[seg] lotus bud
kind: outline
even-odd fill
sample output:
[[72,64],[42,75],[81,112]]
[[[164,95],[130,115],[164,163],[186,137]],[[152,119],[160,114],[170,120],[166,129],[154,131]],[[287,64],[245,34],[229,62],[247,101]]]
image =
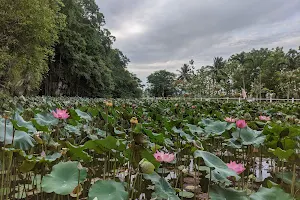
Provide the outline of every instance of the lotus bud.
[[136,117],[132,117],[130,120],[130,123],[133,124],[138,124],[138,121]]
[[152,174],[154,172],[155,166],[150,162],[146,159],[144,159],[146,158],[142,159],[139,163],[141,171],[146,174]]
[[106,101],[105,103],[107,107],[112,107],[113,105],[112,101]]

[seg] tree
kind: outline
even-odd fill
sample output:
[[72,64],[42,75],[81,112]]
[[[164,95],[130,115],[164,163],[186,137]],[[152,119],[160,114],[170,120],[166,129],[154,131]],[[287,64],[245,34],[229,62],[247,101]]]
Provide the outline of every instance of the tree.
[[65,7],[61,10],[66,16],[67,26],[59,35],[59,41],[55,47],[55,55],[54,59],[49,61],[49,71],[43,82],[42,89],[40,94],[52,95],[84,96],[89,97],[137,97],[141,95],[139,80],[126,69],[129,59],[119,50],[111,47],[116,38],[112,36],[109,30],[104,28],[105,22],[104,15],[100,12],[95,0],[63,0]]
[[148,83],[150,84],[149,89],[149,91],[152,96],[159,97],[165,97],[172,96],[174,95],[176,91],[173,83],[176,77],[176,74],[169,72],[165,70],[161,70],[153,73],[147,77]]
[[0,89],[13,95],[28,94],[38,88],[42,80],[43,76],[48,70],[47,60],[53,55],[53,45],[58,39],[58,33],[64,26],[64,15],[59,12],[62,6],[61,0],[24,0],[20,1],[0,0],[1,9],[0,16]]
[[223,59],[223,57],[215,57],[213,61],[213,65],[212,66],[208,66],[210,69],[212,73],[214,82],[217,83],[219,83],[222,79],[223,81],[225,77],[226,79],[226,74],[224,73],[223,68],[225,67],[225,63],[226,63]]
[[194,74],[193,70],[194,68],[193,63],[194,65],[194,61],[192,59],[191,61],[190,59],[189,64],[183,64],[183,66],[179,69],[181,70],[176,70],[180,73],[178,79],[178,80],[182,80],[183,81],[188,82],[190,81],[193,74]]

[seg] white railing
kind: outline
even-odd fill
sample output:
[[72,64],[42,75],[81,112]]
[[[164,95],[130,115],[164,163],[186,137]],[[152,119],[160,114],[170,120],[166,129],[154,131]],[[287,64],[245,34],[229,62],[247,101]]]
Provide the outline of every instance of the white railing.
[[241,98],[233,98],[225,97],[221,98],[211,97],[202,97],[204,98],[198,97],[146,97],[142,99],[151,100],[191,100],[208,101],[215,100],[219,101],[220,100],[224,101],[224,100],[228,102],[232,100],[242,102],[242,101],[255,102],[253,101],[260,102],[289,102],[293,103],[296,102],[300,102],[300,99],[297,99],[293,98],[289,99],[263,98],[249,98],[245,99]]

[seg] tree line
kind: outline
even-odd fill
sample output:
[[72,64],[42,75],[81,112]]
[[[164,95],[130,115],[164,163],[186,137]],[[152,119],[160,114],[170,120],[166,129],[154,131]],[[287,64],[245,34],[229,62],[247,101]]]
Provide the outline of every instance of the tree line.
[[212,65],[203,66],[195,71],[193,59],[187,64],[183,64],[177,74],[163,70],[155,72],[148,77],[149,86],[146,91],[153,96],[163,97],[181,95],[184,93],[192,96],[205,97],[239,97],[243,88],[247,93],[248,97],[260,98],[300,98],[300,49],[289,49],[286,53],[281,47],[270,49],[266,48],[254,49],[248,52],[245,51],[232,55],[226,60],[222,57],[214,57]]
[[123,98],[132,97],[139,97],[142,93],[140,80],[125,68],[130,61],[120,50],[112,47],[116,39],[108,29],[104,28],[105,23],[105,19],[94,0],[24,0],[20,1],[4,0],[0,0],[0,93],[12,95],[47,95],[56,96],[60,95],[92,97],[119,97]]

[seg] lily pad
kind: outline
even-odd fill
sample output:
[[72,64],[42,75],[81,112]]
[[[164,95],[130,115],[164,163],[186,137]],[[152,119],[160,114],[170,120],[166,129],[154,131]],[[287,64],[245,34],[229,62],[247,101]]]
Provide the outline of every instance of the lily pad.
[[180,193],[179,191],[179,196],[181,196],[181,197],[190,199],[194,197],[194,194],[192,192],[182,191]]
[[6,127],[4,120],[1,120],[0,123],[0,142],[5,142],[5,144],[13,144],[14,147],[17,148],[24,150],[29,150],[30,148],[34,146],[35,140],[27,133],[26,132],[17,130],[15,132],[12,123],[9,121],[6,122]]
[[262,145],[265,140],[266,136],[262,134],[262,132],[261,131],[257,131],[250,128],[251,127],[245,127],[247,128],[240,129],[232,133],[232,136],[236,139],[242,140],[241,141],[243,145],[253,145],[256,147]]
[[210,189],[211,189],[209,195],[211,199],[212,200],[248,200],[248,197],[247,197],[245,192],[235,190],[231,188],[224,188],[217,185],[213,185]]
[[13,121],[12,119],[13,126],[14,124],[15,129],[22,131],[29,132],[33,133],[36,132],[36,128],[33,126],[32,122],[25,121],[21,115],[17,112],[18,113],[15,113]]
[[91,121],[92,119],[90,115],[89,114],[78,109],[75,110],[75,111],[78,116],[82,119],[86,120],[87,121]]
[[123,184],[112,180],[100,180],[94,183],[91,187],[88,194],[89,198],[89,200],[99,199],[112,200],[127,200],[128,198],[128,193],[125,191],[124,186]]
[[54,165],[52,170],[51,173],[43,177],[42,184],[43,191],[49,193],[53,192],[57,194],[64,195],[70,194],[78,185],[78,179],[80,184],[82,182],[86,179],[87,173],[87,169],[83,168],[79,170],[78,167],[79,162],[72,162],[68,161],[70,162],[61,162],[56,165]]
[[258,192],[255,193],[250,196],[250,199],[253,200],[293,200],[293,198],[289,195],[291,194],[286,193],[281,189],[277,187],[273,187],[269,189],[263,187],[259,189]]
[[210,123],[204,128],[206,129],[204,129],[206,133],[214,135],[222,135],[227,129],[226,130],[227,126],[227,122],[217,121],[215,121]]
[[45,113],[39,114],[39,113],[35,115],[34,119],[37,124],[41,126],[46,126],[57,125],[58,123],[58,119],[54,117],[51,113]]
[[194,153],[194,157],[196,158],[201,157],[204,161],[206,165],[207,166],[212,169],[212,180],[216,181],[217,182],[221,182],[230,183],[229,179],[227,178],[232,176],[237,179],[241,178],[235,172],[227,167],[227,166],[220,158],[209,152],[198,150],[197,149]]
[[175,191],[170,185],[164,178],[159,176],[158,174],[154,172],[155,173],[149,174],[144,174],[144,178],[151,181],[154,185],[154,193],[151,195],[157,199],[162,200],[166,199],[171,200],[180,200],[180,198],[176,195]]

